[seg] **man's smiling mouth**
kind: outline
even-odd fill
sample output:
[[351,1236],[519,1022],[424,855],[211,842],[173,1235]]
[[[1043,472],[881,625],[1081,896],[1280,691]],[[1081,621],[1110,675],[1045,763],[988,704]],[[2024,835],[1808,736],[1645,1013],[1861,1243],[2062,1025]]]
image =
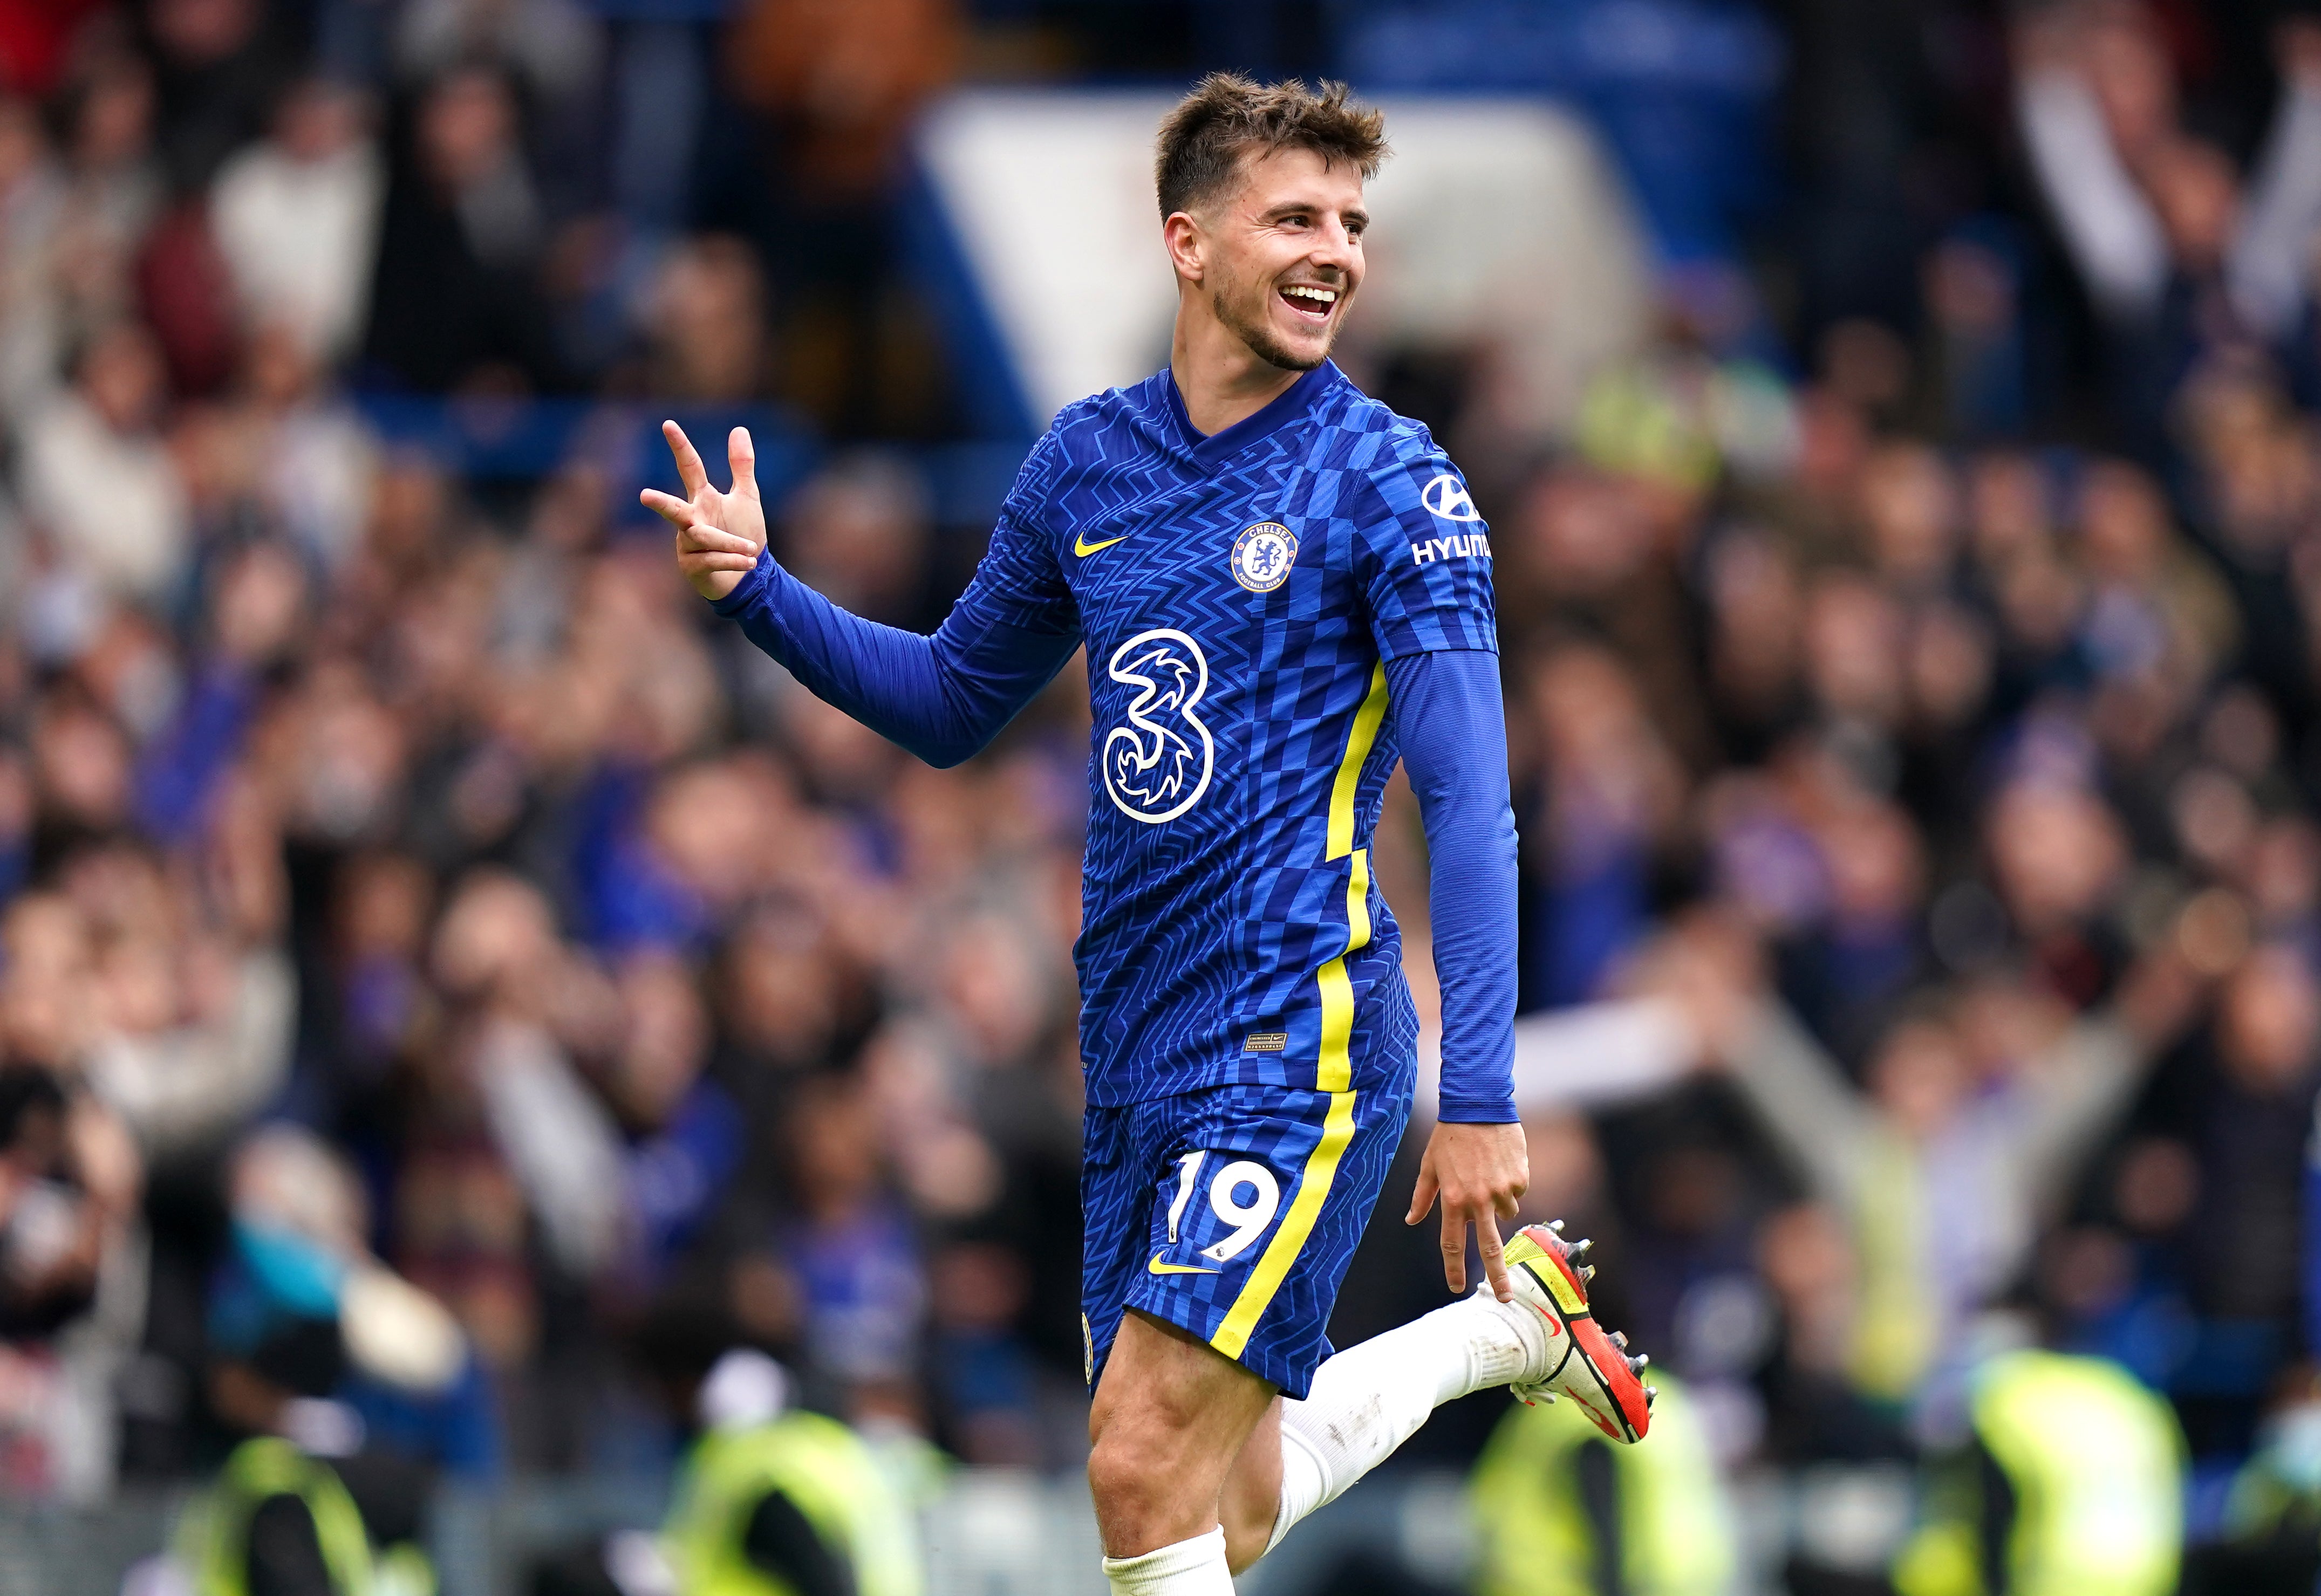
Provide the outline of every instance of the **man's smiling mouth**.
[[1299,283],[1282,286],[1278,295],[1301,318],[1318,323],[1328,322],[1341,296],[1341,290],[1318,285]]

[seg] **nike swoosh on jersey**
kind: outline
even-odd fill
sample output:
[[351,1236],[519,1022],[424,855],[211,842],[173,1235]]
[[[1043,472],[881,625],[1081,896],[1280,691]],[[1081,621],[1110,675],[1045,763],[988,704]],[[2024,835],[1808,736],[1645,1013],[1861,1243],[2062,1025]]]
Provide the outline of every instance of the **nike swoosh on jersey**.
[[1076,556],[1083,558],[1125,540],[1133,534],[1124,534],[1120,537],[1092,544],[1086,541],[1084,537],[1076,537],[1074,550]]
[[1158,1275],[1198,1274],[1214,1274],[1221,1272],[1215,1269],[1162,1263],[1162,1254],[1156,1252],[1148,1266],[1150,1273]]

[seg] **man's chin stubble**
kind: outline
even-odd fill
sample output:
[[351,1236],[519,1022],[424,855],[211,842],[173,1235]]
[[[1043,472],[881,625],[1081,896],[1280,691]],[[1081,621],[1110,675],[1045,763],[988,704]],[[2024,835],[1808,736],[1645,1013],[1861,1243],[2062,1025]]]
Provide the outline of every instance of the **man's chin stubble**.
[[1332,340],[1325,341],[1321,351],[1309,358],[1284,348],[1262,322],[1242,319],[1222,293],[1213,295],[1213,306],[1217,318],[1260,358],[1281,370],[1302,372],[1313,370],[1328,359]]

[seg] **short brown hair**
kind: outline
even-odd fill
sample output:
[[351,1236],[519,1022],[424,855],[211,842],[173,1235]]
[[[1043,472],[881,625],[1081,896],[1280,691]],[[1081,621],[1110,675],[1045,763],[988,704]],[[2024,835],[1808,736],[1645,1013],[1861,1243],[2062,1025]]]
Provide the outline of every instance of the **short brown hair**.
[[1162,217],[1210,200],[1232,180],[1243,156],[1252,150],[1269,153],[1287,148],[1307,148],[1333,162],[1342,158],[1352,163],[1368,181],[1389,152],[1381,112],[1351,101],[1348,85],[1324,79],[1317,93],[1296,78],[1268,86],[1233,73],[1215,72],[1205,77],[1160,123],[1156,166],[1156,187]]

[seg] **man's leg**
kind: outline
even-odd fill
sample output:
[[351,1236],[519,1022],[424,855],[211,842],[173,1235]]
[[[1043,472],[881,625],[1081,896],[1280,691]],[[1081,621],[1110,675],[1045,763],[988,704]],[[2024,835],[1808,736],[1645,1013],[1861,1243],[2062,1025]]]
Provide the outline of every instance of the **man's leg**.
[[1220,1503],[1220,1519],[1226,1537],[1229,1564],[1237,1575],[1270,1548],[1284,1497],[1284,1448],[1281,1426],[1286,1400],[1277,1395],[1251,1433],[1227,1476]]
[[[1181,1329],[1133,1310],[1124,1316],[1091,1408],[1089,1477],[1110,1581],[1120,1596],[1231,1596],[1227,1537],[1220,1522],[1228,1477],[1275,1405],[1273,1385]],[[1252,1516],[1248,1483],[1232,1497],[1237,1517]],[[1279,1442],[1273,1451],[1278,1498]],[[1244,1523],[1241,1538],[1245,1546],[1252,1536]]]
[[[1089,1304],[1091,1366],[1103,1366],[1091,1416],[1091,1478],[1115,1591],[1145,1596],[1222,1596],[1231,1570],[1247,1567],[1294,1524],[1388,1456],[1442,1402],[1488,1385],[1549,1379],[1567,1362],[1537,1309],[1482,1295],[1461,1301],[1316,1365],[1338,1283],[1366,1222],[1406,1113],[1406,1088],[1338,1094],[1237,1086],[1142,1111],[1167,1122],[1127,1139],[1161,1150],[1159,1158],[1115,1159],[1107,1138],[1092,1134],[1090,1171],[1134,1170],[1127,1180],[1089,1177],[1090,1251]],[[1111,1217],[1142,1206],[1147,1219],[1132,1250]],[[1303,1401],[1280,1401],[1275,1392],[1309,1386]],[[1090,1112],[1091,1128],[1104,1133],[1112,1119]]]
[[[1576,1247],[1545,1227],[1521,1232],[1506,1251],[1515,1300],[1500,1303],[1487,1288],[1325,1360],[1315,1373],[1306,1399],[1279,1401],[1243,1452],[1225,1489],[1227,1532],[1236,1571],[1256,1560],[1303,1518],[1336,1497],[1392,1454],[1442,1403],[1494,1386],[1514,1385],[1524,1400],[1568,1396],[1613,1439],[1634,1443],[1649,1425],[1650,1392],[1637,1378],[1644,1364],[1592,1321]],[[1261,1537],[1253,1528],[1270,1492],[1276,1508]]]
[[[1179,1546],[1221,1528],[1223,1564],[1236,1574],[1255,1562],[1291,1525],[1336,1496],[1390,1455],[1445,1401],[1519,1378],[1544,1356],[1544,1336],[1530,1310],[1485,1295],[1462,1300],[1326,1360],[1316,1373],[1306,1401],[1282,1401],[1267,1383],[1179,1328],[1133,1311],[1125,1316],[1091,1411],[1090,1480],[1108,1564]],[[1128,1586],[1126,1590],[1176,1595],[1180,1586]],[[1213,1582],[1181,1586],[1187,1596],[1206,1596]]]
[[[1546,1331],[1533,1310],[1518,1303],[1499,1303],[1485,1289],[1328,1358],[1315,1373],[1307,1398],[1279,1404],[1278,1437],[1270,1459],[1275,1505],[1251,1550],[1234,1558],[1236,1569],[1270,1549],[1295,1523],[1333,1499],[1394,1453],[1445,1401],[1538,1373],[1547,1359]],[[1246,1495],[1257,1497],[1267,1459],[1251,1458]]]
[[1394,1452],[1443,1401],[1520,1378],[1545,1357],[1545,1333],[1530,1310],[1483,1295],[1461,1300],[1324,1361],[1305,1401],[1283,1401],[1267,1383],[1181,1329],[1133,1311],[1125,1317],[1091,1414],[1091,1479],[1105,1548],[1113,1559],[1176,1544],[1216,1526],[1223,1528],[1226,1564],[1236,1574],[1254,1563],[1291,1525],[1335,1497]]

